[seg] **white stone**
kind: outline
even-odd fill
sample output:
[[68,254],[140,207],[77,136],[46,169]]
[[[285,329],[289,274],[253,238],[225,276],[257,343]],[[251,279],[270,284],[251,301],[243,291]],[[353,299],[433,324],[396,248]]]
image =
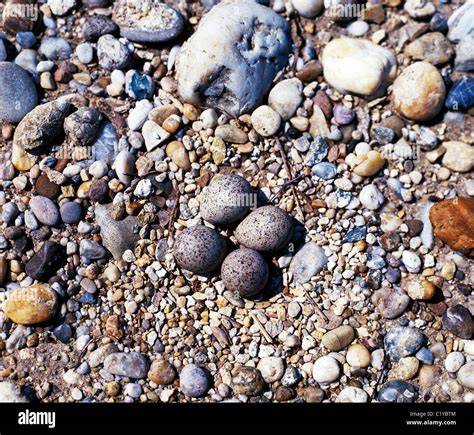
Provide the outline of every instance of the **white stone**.
[[464,355],[460,352],[452,352],[447,355],[447,356],[444,362],[445,367],[448,372],[453,373],[457,372],[464,364],[465,363],[465,359]]
[[91,44],[87,42],[86,43],[82,43],[77,46],[76,49],[76,54],[78,58],[79,61],[84,64],[88,64],[92,62],[94,56],[94,52]]
[[254,110],[251,116],[252,125],[256,132],[262,136],[267,137],[274,135],[279,129],[281,124],[281,119],[279,114],[269,106],[263,105]]
[[153,121],[149,120],[143,125],[142,132],[146,147],[149,152],[152,151],[166,141],[170,137],[170,133],[169,133],[156,123]]
[[270,9],[252,0],[225,0],[213,8],[201,21],[197,30],[184,44],[177,57],[176,68],[179,93],[183,100],[194,105],[218,108],[235,117],[250,111],[258,105],[270,87],[275,76],[286,64],[291,46],[289,26],[285,19]]
[[369,31],[369,26],[367,22],[363,21],[359,20],[361,21],[356,21],[348,25],[346,29],[352,36],[358,37],[363,35]]
[[298,13],[302,16],[306,18],[314,18],[321,13],[324,8],[324,0],[292,0],[293,6]]
[[57,16],[61,16],[65,15],[72,9],[76,6],[77,0],[48,0],[48,5],[51,10],[52,13]]
[[377,187],[373,184],[368,185],[363,187],[359,195],[359,199],[362,205],[370,210],[376,210],[382,205],[385,200],[384,196]]
[[422,263],[420,258],[416,253],[409,251],[404,251],[402,255],[402,261],[406,268],[407,268],[408,272],[414,273],[418,273],[421,269]]
[[283,359],[278,357],[270,356],[261,359],[258,364],[257,368],[261,373],[264,380],[268,383],[272,383],[281,379],[285,371],[285,367]]
[[449,31],[448,34],[448,38],[453,42],[458,42],[471,31],[474,27],[474,0],[467,0],[462,7],[455,10],[453,14],[449,17],[448,22]]
[[113,168],[116,172],[118,177],[121,182],[127,185],[132,181],[133,175],[135,172],[135,156],[131,153],[126,150],[122,150],[117,156],[113,166]]
[[148,100],[144,99],[137,102],[134,108],[130,112],[127,121],[129,128],[133,131],[137,131],[141,129],[147,119],[148,115],[153,108],[153,104]]
[[20,388],[16,385],[10,382],[4,381],[0,381],[0,403],[25,403],[29,400],[21,393]]
[[322,61],[326,81],[331,85],[342,92],[358,94],[364,96],[371,96],[382,92],[388,84],[392,82],[396,76],[397,64],[394,54],[389,50],[369,41],[357,39],[345,38],[341,39],[336,39],[327,44],[323,52]]
[[474,356],[474,340],[464,340],[464,352],[472,356]]
[[472,389],[474,389],[474,361],[470,361],[472,362],[469,362],[459,369],[457,376],[457,379],[460,384],[465,387]]
[[103,177],[107,174],[108,170],[108,166],[107,163],[101,160],[98,160],[91,164],[89,168],[89,174],[93,176],[94,178],[99,179]]
[[340,392],[336,399],[336,402],[343,403],[366,403],[369,397],[367,393],[363,389],[351,386],[347,386]]
[[268,105],[278,113],[279,113],[283,120],[287,120],[292,117],[303,100],[302,91],[303,93],[303,84],[298,78],[284,80],[276,84],[271,91],[268,98]]
[[213,109],[206,109],[201,113],[200,118],[203,128],[208,129],[208,128],[212,129],[215,128],[218,124],[218,117],[217,112]]
[[333,357],[329,356],[323,356],[318,359],[314,364],[312,373],[314,378],[318,383],[323,384],[328,384],[334,382],[339,379],[341,374],[341,370],[338,362]]

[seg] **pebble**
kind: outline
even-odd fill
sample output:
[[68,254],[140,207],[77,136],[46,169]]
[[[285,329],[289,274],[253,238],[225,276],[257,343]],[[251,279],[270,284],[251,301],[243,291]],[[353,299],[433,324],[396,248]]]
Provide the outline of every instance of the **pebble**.
[[53,332],[57,339],[63,343],[67,344],[71,339],[72,337],[72,331],[71,327],[67,324],[64,323],[54,328]]
[[137,219],[133,216],[128,216],[124,219],[120,220],[113,220],[113,206],[97,204],[95,207],[95,216],[97,224],[100,226],[100,233],[103,246],[109,250],[115,259],[121,259],[126,250],[133,250],[135,244],[139,239],[139,235],[135,233],[134,228],[137,224]]
[[146,377],[149,367],[149,363],[145,355],[137,352],[131,352],[129,353],[121,352],[113,353],[106,356],[104,360],[104,369],[108,372],[114,375],[124,376],[135,379],[143,379]]
[[257,368],[260,372],[265,382],[270,384],[274,382],[279,381],[283,376],[285,372],[285,365],[283,359],[278,357],[270,356],[261,359],[258,364]]
[[367,22],[360,20],[352,22],[346,28],[350,35],[357,37],[363,36],[365,34],[369,31],[369,25]]
[[124,69],[128,66],[132,58],[132,54],[128,46],[112,35],[107,34],[99,37],[97,44],[97,53],[99,64],[105,69],[111,71],[117,69],[119,70]]
[[7,57],[7,53],[6,50],[5,45],[2,38],[0,38],[0,62],[2,62],[6,61]]
[[113,167],[120,181],[126,185],[129,185],[136,170],[135,163],[135,155],[128,151],[124,149],[117,156],[114,162]]
[[223,283],[228,290],[238,292],[243,297],[250,297],[260,292],[265,286],[268,280],[268,266],[261,254],[251,249],[241,248],[230,253],[224,260],[222,264],[221,274]]
[[219,125],[215,131],[215,136],[221,139],[226,142],[242,144],[246,143],[248,140],[248,135],[243,131],[237,127],[232,125]]
[[[251,0],[234,0],[218,4],[202,19],[196,31],[183,45],[177,57],[176,69],[179,94],[184,101],[191,104],[220,109],[233,116],[239,116],[255,108],[269,89],[275,76],[286,64],[291,45],[290,31],[289,26],[285,19],[273,11]],[[254,44],[240,42],[253,40]],[[258,28],[253,27],[258,22]]]
[[345,386],[341,391],[336,398],[336,403],[367,403],[369,399],[368,394],[361,388],[356,387],[352,386]]
[[195,273],[206,273],[211,271],[218,267],[224,258],[226,251],[226,243],[223,237],[219,235],[216,231],[202,225],[198,225],[186,229],[176,237],[174,248],[174,255],[177,262],[181,267]]
[[22,68],[14,63],[6,62],[0,62],[0,122],[18,123],[36,106],[38,101],[37,92],[34,84],[28,73]]
[[432,119],[441,111],[446,95],[446,88],[443,80],[439,72],[432,64],[423,61],[414,63],[405,69],[396,79],[393,86],[393,102],[396,110],[402,115],[409,119],[417,121],[426,121]]
[[409,56],[416,60],[420,60],[428,62],[434,65],[443,65],[450,61],[454,54],[454,50],[451,44],[443,34],[438,32],[432,32],[424,35],[409,44],[405,49],[405,55]]
[[381,207],[381,206],[385,201],[385,197],[374,184],[370,184],[363,187],[360,192],[359,197],[361,204],[365,207],[370,210],[376,210]]
[[474,389],[474,361],[471,361],[466,364],[462,366],[459,370],[457,374],[457,379],[460,384],[465,387],[470,389]]
[[292,259],[289,267],[289,271],[293,276],[293,281],[296,283],[303,284],[309,281],[314,276],[318,275],[322,269],[326,266],[328,260],[323,249],[314,242],[308,242],[296,253]]
[[388,379],[391,380],[396,380],[394,379],[405,381],[413,378],[417,373],[420,365],[418,359],[415,357],[406,357],[401,359],[397,364],[393,366],[389,373]]
[[38,284],[23,288],[20,287],[9,292],[5,303],[4,310],[5,315],[11,320],[16,323],[26,325],[30,325],[48,322],[55,316],[58,306],[58,299],[55,291],[45,284]]
[[46,37],[42,39],[39,50],[48,60],[57,61],[68,60],[71,56],[73,51],[69,43],[65,39],[58,37]]
[[313,19],[318,15],[324,10],[324,0],[292,0],[292,4],[296,11],[302,16],[309,19]]
[[418,329],[409,327],[396,327],[389,330],[385,336],[384,341],[384,348],[391,360],[396,362],[400,360],[401,358],[415,354],[423,345],[425,340],[424,336]]
[[264,137],[268,137],[272,136],[277,133],[280,128],[281,122],[281,118],[278,112],[272,109],[270,106],[262,105],[253,111],[251,118],[252,125],[257,133]]
[[91,64],[94,58],[94,51],[92,46],[90,43],[86,42],[87,43],[82,43],[77,46],[75,51],[79,61],[84,64]]
[[432,206],[429,212],[429,219],[433,227],[434,235],[446,243],[453,249],[458,250],[468,255],[473,255],[474,251],[474,239],[471,229],[472,217],[474,214],[474,198],[462,198],[448,199],[439,202]]
[[417,392],[416,387],[409,383],[405,381],[401,380],[391,380],[382,385],[378,393],[377,397],[380,402],[399,403],[411,403],[415,401],[418,396]]
[[474,78],[463,77],[462,79],[455,81],[452,87],[449,92],[445,102],[445,108],[456,111],[467,111],[474,107]]
[[50,240],[46,240],[41,246],[38,252],[34,254],[25,266],[25,271],[27,275],[39,281],[44,281],[51,277],[64,263],[64,248],[59,244]]
[[364,345],[357,343],[350,346],[346,354],[346,359],[347,363],[353,367],[357,367],[364,368],[368,367],[370,364],[370,353]]
[[320,135],[319,135],[311,142],[309,150],[304,163],[308,166],[313,166],[323,161],[327,157],[329,150],[329,145],[325,139]]
[[462,305],[458,304],[452,307],[448,308],[444,313],[442,319],[443,326],[450,332],[456,336],[462,338],[467,339],[471,339],[474,331],[474,323],[470,311]]
[[375,305],[380,313],[384,318],[391,319],[399,317],[404,313],[410,302],[410,299],[406,293],[399,289],[383,288],[374,292],[371,298],[371,302]]
[[127,121],[129,128],[133,131],[137,131],[141,129],[146,121],[149,114],[153,108],[153,104],[147,100],[142,100],[137,102],[135,106],[130,112]]
[[135,70],[128,70],[125,76],[125,90],[128,95],[135,100],[139,100],[148,99],[152,97],[154,90],[154,84],[152,79],[149,75],[143,74]]
[[86,41],[90,41],[94,42],[98,40],[101,36],[109,34],[112,35],[116,35],[118,32],[118,28],[117,24],[113,22],[110,18],[101,14],[96,15],[92,15],[88,17],[82,31],[83,36]]
[[103,258],[107,255],[106,249],[97,242],[92,240],[83,239],[80,243],[80,255],[88,260],[95,260]]
[[334,118],[336,122],[340,125],[347,125],[351,123],[354,119],[355,117],[355,112],[351,109],[347,108],[344,106],[340,104],[334,106],[333,111]]
[[415,277],[402,284],[404,288],[412,300],[430,300],[434,297],[436,293],[436,289],[435,285],[431,282],[423,278]]
[[448,19],[448,25],[449,29],[448,38],[453,42],[458,42],[473,29],[472,24],[474,21],[474,3],[471,1],[467,1],[460,7],[454,11]]
[[464,36],[457,46],[456,51],[455,66],[457,71],[474,71],[474,52],[473,54],[474,46],[474,32],[471,32]]
[[230,175],[219,175],[214,177],[211,181],[208,187],[204,189],[201,198],[200,209],[201,217],[205,220],[213,224],[227,224],[238,221],[247,213],[254,199],[256,204],[256,198],[253,197],[253,190],[251,186],[242,176],[228,174]]
[[238,366],[233,374],[232,381],[232,386],[235,393],[240,395],[241,394],[248,396],[256,396],[260,394],[263,389],[265,384],[262,375],[259,370],[253,367],[243,366]]
[[357,156],[354,160],[354,173],[360,176],[365,177],[369,177],[374,175],[382,169],[385,164],[385,160],[379,152],[374,150],[371,150],[364,154]]
[[353,341],[355,337],[355,331],[351,326],[347,325],[343,325],[325,333],[322,338],[322,343],[328,350],[333,351],[339,351],[343,349],[349,345]]
[[64,204],[60,207],[59,211],[63,222],[69,224],[78,223],[82,219],[83,213],[81,205],[75,201],[71,201]]
[[29,204],[32,211],[37,219],[43,224],[49,226],[55,226],[59,223],[60,215],[57,207],[55,203],[50,199],[45,197],[40,196],[36,196],[31,199]]
[[287,79],[280,82],[272,88],[268,97],[268,105],[280,115],[283,120],[288,120],[295,114],[297,109],[302,102],[303,98],[302,92],[303,90],[303,84],[298,78],[294,78],[292,79]]
[[324,70],[324,77],[329,84],[342,92],[358,94],[364,96],[371,96],[384,89],[395,77],[397,69],[397,63],[394,54],[389,50],[369,41],[349,38],[343,38],[341,39],[335,39],[328,43],[324,49],[322,56],[322,62]]
[[49,145],[60,136],[64,120],[71,109],[71,104],[63,100],[56,100],[51,102],[40,105],[31,110],[21,121],[15,131],[13,140],[15,146],[23,150],[30,150]]
[[329,180],[335,178],[337,173],[337,169],[335,165],[333,163],[321,162],[319,163],[318,163],[312,167],[312,174],[324,180]]
[[339,364],[337,360],[330,356],[323,356],[316,360],[313,366],[312,374],[315,381],[319,383],[324,385],[329,384],[338,380],[341,374],[341,370]]
[[91,145],[97,137],[99,130],[102,117],[101,113],[95,109],[86,107],[81,108],[64,119],[64,131],[73,144],[83,146]]
[[206,370],[194,364],[187,364],[181,371],[179,375],[180,387],[183,392],[186,396],[195,398],[204,396],[208,391],[210,387],[209,375]]
[[158,43],[168,41],[174,39],[182,32],[184,25],[184,20],[180,12],[168,5],[151,0],[144,0],[141,2],[118,2],[117,6],[114,10],[114,21],[119,25],[121,36],[135,42],[150,43]]
[[455,373],[463,366],[465,362],[465,358],[463,354],[460,352],[450,352],[452,353],[448,354],[444,362],[444,365],[447,371],[451,373]]
[[264,206],[252,211],[237,227],[235,231],[235,237],[240,244],[248,248],[266,252],[279,250],[286,246],[290,241],[293,234],[293,225],[292,218],[280,208],[273,206]]
[[14,221],[19,214],[20,212],[16,204],[12,202],[10,202],[3,205],[2,210],[2,219],[5,223],[9,224]]
[[411,251],[404,251],[402,255],[402,261],[405,266],[410,273],[416,273],[420,272],[422,264],[420,257],[415,253]]
[[0,381],[0,403],[28,403],[29,401],[21,392],[20,388],[12,382],[4,381]]
[[148,373],[148,379],[158,385],[167,385],[172,384],[176,376],[176,371],[174,367],[167,361],[163,360],[155,360],[152,364]]
[[166,150],[166,154],[171,160],[175,164],[180,168],[188,171],[191,167],[191,163],[187,151],[182,142],[177,141],[173,141],[167,145]]

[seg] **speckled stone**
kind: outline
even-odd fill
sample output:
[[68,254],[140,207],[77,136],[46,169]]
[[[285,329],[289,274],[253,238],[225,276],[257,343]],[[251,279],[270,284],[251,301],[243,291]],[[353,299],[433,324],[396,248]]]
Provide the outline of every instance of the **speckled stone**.
[[454,306],[447,309],[444,313],[442,319],[443,326],[449,331],[458,337],[465,339],[469,339],[472,337],[474,329],[474,323],[472,319],[472,315],[468,309],[462,305],[459,304]]
[[200,225],[186,229],[176,237],[174,248],[174,255],[176,260],[180,267],[195,273],[207,273],[218,267],[225,255],[226,249],[226,240],[213,229]]
[[263,289],[268,279],[269,271],[265,260],[262,255],[252,249],[240,248],[229,254],[224,260],[222,266],[221,274],[223,282],[226,288],[232,291],[237,291],[242,297],[249,297],[255,295]]
[[4,310],[5,315],[15,323],[27,325],[43,323],[49,320],[55,315],[58,306],[57,295],[55,291],[45,284],[37,284],[26,288],[20,287],[8,293],[8,295]]
[[274,206],[265,206],[257,209],[250,213],[238,226],[235,232],[235,236],[239,243],[245,247],[265,252],[279,250],[288,244],[291,239],[293,232],[293,224],[291,216],[279,208]]
[[79,109],[67,117],[64,121],[64,130],[69,139],[73,144],[85,146],[91,144],[97,136],[102,117],[99,111],[93,108],[85,107]]
[[226,224],[234,222],[243,217],[249,211],[249,206],[256,202],[256,196],[253,195],[253,190],[249,183],[242,177],[237,175],[217,175],[212,180],[207,188],[203,191],[201,200],[200,209],[201,215],[203,219],[213,224]]
[[234,392],[238,394],[243,394],[247,396],[255,396],[261,393],[263,389],[265,384],[262,376],[259,370],[255,368],[246,366],[240,366],[235,369],[232,380],[232,384]]
[[193,397],[201,397],[205,395],[209,389],[210,385],[209,376],[208,371],[194,364],[187,364],[181,371],[179,377],[180,383],[180,387],[183,392],[186,396]]
[[148,373],[148,378],[153,382],[158,385],[168,385],[172,383],[176,377],[176,371],[172,364],[165,360],[155,360],[152,364]]
[[385,336],[384,341],[384,346],[387,353],[392,361],[399,361],[401,358],[415,354],[425,343],[425,338],[421,331],[415,328],[407,327],[396,327],[389,330]]
[[30,150],[51,144],[54,140],[60,136],[63,130],[63,121],[68,114],[71,108],[71,104],[63,100],[57,100],[38,106],[28,113],[22,120],[15,131],[14,138],[14,145],[26,150]]
[[373,293],[370,301],[376,306],[380,313],[384,318],[391,319],[398,317],[403,313],[410,303],[410,299],[406,293],[399,289],[383,288]]
[[416,387],[409,383],[405,381],[398,380],[394,380],[385,383],[380,389],[377,397],[379,402],[402,403],[411,403],[415,401],[417,397],[417,392]]
[[146,377],[149,367],[149,363],[145,355],[137,352],[132,352],[128,353],[122,352],[108,354],[104,361],[104,369],[111,374],[137,379],[142,379]]
[[25,115],[31,111],[36,105],[38,100],[36,88],[29,74],[22,67],[10,62],[0,62],[0,122],[4,122],[17,123],[21,121]]

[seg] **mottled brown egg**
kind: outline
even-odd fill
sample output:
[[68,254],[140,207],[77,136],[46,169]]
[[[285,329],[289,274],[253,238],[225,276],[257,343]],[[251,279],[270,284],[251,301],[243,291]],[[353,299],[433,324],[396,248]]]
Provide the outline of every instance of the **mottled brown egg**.
[[213,224],[228,224],[236,221],[243,217],[248,211],[250,207],[256,199],[251,186],[242,176],[228,174],[230,175],[218,175],[214,177],[209,185],[203,192],[200,207],[201,216],[205,220]]
[[207,273],[218,267],[225,255],[226,251],[226,240],[214,230],[205,226],[199,225],[185,229],[181,234],[176,237],[174,248],[174,255],[176,260],[180,267],[195,273]]
[[293,222],[291,216],[281,209],[274,206],[265,206],[257,209],[250,213],[236,228],[235,235],[239,243],[245,247],[265,252],[278,250],[286,246],[291,239],[293,232]]
[[238,292],[243,297],[249,297],[254,295],[261,291],[267,282],[269,274],[268,266],[265,260],[261,254],[254,250],[245,248],[241,248],[232,252],[224,259],[221,270],[221,276],[224,284],[227,289]]

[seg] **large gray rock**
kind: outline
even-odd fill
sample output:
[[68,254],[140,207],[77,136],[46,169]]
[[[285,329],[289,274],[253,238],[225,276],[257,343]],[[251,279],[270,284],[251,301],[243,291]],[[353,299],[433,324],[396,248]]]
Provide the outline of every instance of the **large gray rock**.
[[210,11],[202,20],[196,32],[183,46],[178,55],[176,67],[179,93],[184,100],[192,104],[218,108],[234,116],[238,116],[255,108],[269,89],[276,74],[285,66],[291,46],[291,39],[289,25],[283,18],[270,9],[252,0],[225,0]]
[[125,251],[128,249],[133,249],[135,244],[139,239],[139,235],[133,232],[133,226],[137,223],[136,218],[129,216],[121,221],[117,221],[113,219],[111,214],[112,210],[112,204],[105,205],[97,204],[95,208],[95,215],[97,224],[100,226],[100,234],[102,238],[102,243],[105,248],[107,248],[116,259],[120,259]]
[[10,62],[0,62],[0,122],[6,122],[17,123],[36,106],[38,98],[35,86],[29,74],[22,67]]

